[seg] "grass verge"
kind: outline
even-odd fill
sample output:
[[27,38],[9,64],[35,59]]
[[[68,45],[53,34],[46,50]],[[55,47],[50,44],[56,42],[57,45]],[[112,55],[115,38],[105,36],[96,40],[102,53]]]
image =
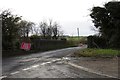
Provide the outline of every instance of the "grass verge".
[[106,57],[104,58],[109,57],[113,57],[120,56],[120,50],[104,49],[98,49],[94,48],[96,49],[87,48],[85,49],[79,50],[74,53],[73,56],[80,57]]

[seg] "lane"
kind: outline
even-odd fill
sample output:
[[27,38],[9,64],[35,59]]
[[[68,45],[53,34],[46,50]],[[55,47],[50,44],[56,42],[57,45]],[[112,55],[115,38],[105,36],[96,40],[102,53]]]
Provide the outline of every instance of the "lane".
[[50,51],[36,54],[32,54],[25,56],[21,56],[5,59],[3,59],[3,76],[1,77],[0,78],[7,78],[5,77],[10,78],[87,78],[85,77],[90,78],[105,78],[105,76],[103,76],[95,74],[88,72],[84,71],[86,70],[79,69],[66,63],[67,61],[68,63],[69,58],[66,57],[69,56],[69,55],[77,50],[82,49],[87,47],[85,46],[82,47],[75,47],[63,49]]
[[104,77],[99,75],[93,74],[90,73],[83,70],[78,69],[74,67],[67,65],[64,61],[66,60],[61,59],[57,59],[55,60],[54,58],[54,61],[45,62],[45,63],[44,65],[40,64],[33,65],[28,68],[27,68],[14,72],[7,76],[7,78],[87,78],[85,77],[90,78],[98,78],[96,77],[101,78],[99,77],[106,78]]
[[[2,65],[3,69],[2,70],[3,74],[9,74],[9,73],[20,69],[26,67],[37,63],[41,63],[47,61],[49,57],[50,58],[60,58],[74,52],[75,51],[81,48],[81,47],[72,47],[73,48],[69,48],[57,50],[49,51],[41,53],[27,55],[25,56],[21,56],[15,57],[4,59],[2,61]],[[82,48],[86,48],[84,47],[82,47]]]

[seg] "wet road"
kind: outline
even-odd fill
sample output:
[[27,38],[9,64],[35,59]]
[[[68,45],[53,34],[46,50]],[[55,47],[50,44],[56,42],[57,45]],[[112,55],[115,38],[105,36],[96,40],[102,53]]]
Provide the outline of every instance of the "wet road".
[[75,47],[63,49],[51,51],[35,54],[32,54],[24,56],[15,57],[4,59],[3,58],[2,68],[3,72],[2,70],[2,76],[0,78],[104,78],[104,76],[99,75],[85,71],[74,66],[72,66],[69,64],[68,63],[70,59],[69,55],[79,49],[86,48],[86,46],[82,46],[84,47]]

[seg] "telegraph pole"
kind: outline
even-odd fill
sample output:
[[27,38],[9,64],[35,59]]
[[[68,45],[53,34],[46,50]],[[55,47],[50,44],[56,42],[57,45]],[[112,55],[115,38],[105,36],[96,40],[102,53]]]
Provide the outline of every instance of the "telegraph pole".
[[78,38],[79,40],[79,28],[77,28]]

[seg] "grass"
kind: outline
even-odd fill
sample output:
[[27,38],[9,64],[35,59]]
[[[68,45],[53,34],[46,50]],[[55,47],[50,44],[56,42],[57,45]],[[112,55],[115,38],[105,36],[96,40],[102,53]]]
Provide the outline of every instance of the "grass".
[[71,37],[67,37],[67,40],[77,41],[82,37],[79,38],[75,36]]
[[87,48],[85,49],[79,50],[74,53],[74,56],[81,57],[112,57],[119,56],[120,54],[120,50],[104,49],[93,49]]
[[67,40],[77,41],[84,40],[87,38],[84,36],[80,36],[78,39],[78,36],[69,36],[71,37],[67,37]]
[[72,36],[68,37],[67,38],[68,43],[73,45],[77,46],[81,43],[86,44],[87,42],[87,37],[83,36],[80,36],[78,39],[78,36],[73,36],[71,37]]

